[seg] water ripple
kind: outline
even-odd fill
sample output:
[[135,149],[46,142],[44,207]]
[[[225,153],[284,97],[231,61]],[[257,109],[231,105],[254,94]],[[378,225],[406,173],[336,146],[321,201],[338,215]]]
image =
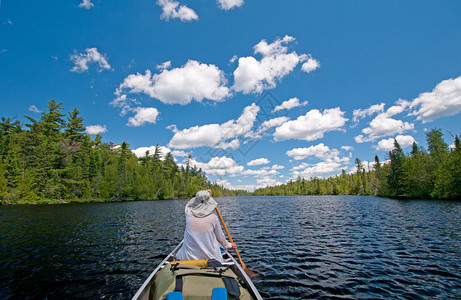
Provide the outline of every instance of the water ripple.
[[[316,197],[259,197],[217,198],[221,212],[246,264],[257,273],[256,285],[265,299],[406,299],[461,298],[461,203],[446,201],[401,201],[372,197],[340,196],[320,196]],[[82,299],[94,298],[129,299],[156,266],[182,238],[184,226],[183,208],[186,200],[172,201],[105,203],[79,205],[35,206],[16,206],[0,207],[0,299],[61,299],[65,298]]]

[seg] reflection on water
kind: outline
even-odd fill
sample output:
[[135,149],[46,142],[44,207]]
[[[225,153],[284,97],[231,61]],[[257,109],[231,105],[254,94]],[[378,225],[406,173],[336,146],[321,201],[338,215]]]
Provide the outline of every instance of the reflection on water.
[[[446,201],[402,201],[372,197],[340,196],[307,197],[243,197],[217,198],[221,212],[246,264],[259,274],[255,283],[265,299],[336,298],[402,298],[461,298],[461,203]],[[96,298],[129,299],[159,262],[181,240],[184,227],[183,208],[187,200],[171,201],[0,207],[0,298],[60,299],[65,298]]]

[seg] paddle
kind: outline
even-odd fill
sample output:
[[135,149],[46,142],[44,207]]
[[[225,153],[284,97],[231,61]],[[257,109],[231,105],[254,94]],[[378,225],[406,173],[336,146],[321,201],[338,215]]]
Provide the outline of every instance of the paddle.
[[[250,269],[246,266],[242,260],[237,248],[234,249],[236,253],[241,265],[243,269],[252,279],[256,279],[256,275],[255,272]],[[218,207],[215,208],[215,209],[220,220],[228,236],[231,243],[235,243],[234,242],[228,230],[220,213]]]

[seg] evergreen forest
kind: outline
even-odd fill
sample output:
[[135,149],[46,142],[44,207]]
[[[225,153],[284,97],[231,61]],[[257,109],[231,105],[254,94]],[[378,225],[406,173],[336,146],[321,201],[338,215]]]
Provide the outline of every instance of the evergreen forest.
[[428,149],[426,150],[414,143],[410,153],[405,154],[398,142],[394,139],[394,149],[387,154],[389,162],[382,164],[377,155],[372,167],[367,172],[361,160],[357,158],[355,161],[357,168],[356,174],[347,174],[344,169],[340,175],[324,179],[314,178],[306,179],[298,177],[296,181],[291,181],[286,184],[263,188],[255,190],[254,195],[373,195],[400,198],[461,198],[461,144],[458,136],[454,136],[454,148],[450,149],[444,139],[442,129],[433,129],[426,134]]
[[[124,142],[119,145],[103,142],[100,134],[92,138],[85,131],[84,121],[76,107],[67,114],[63,113],[62,103],[51,100],[38,119],[27,117],[28,123],[24,125],[14,119],[2,117],[0,124],[0,204],[88,202],[93,201],[149,200],[187,198],[194,196],[197,191],[210,188],[215,197],[223,196],[250,195],[245,191],[230,190],[208,180],[204,172],[189,163],[190,155],[185,164],[179,166],[170,153],[161,153],[161,147],[157,146],[154,153],[145,152],[145,156],[138,158],[130,149],[128,143]],[[342,171],[342,174],[324,179],[316,178],[291,180],[286,184],[261,188],[254,191],[252,195],[372,195],[392,197],[421,198],[461,198],[461,144],[458,136],[454,136],[454,146],[451,150],[445,141],[441,129],[433,129],[426,134],[428,149],[426,150],[414,143],[410,153],[404,153],[398,142],[394,140],[394,149],[388,153],[386,163],[381,163],[377,155],[372,167],[366,170],[359,158],[355,160],[357,171],[353,174]]]
[[99,134],[93,139],[85,131],[84,121],[76,107],[65,116],[61,103],[51,100],[38,119],[27,117],[28,123],[24,127],[18,120],[2,117],[0,124],[0,204],[35,203],[55,203],[100,201],[145,200],[184,198],[192,197],[199,190],[210,188],[215,196],[236,195],[245,194],[245,191],[232,191],[209,181],[203,171],[189,164],[190,157],[184,165],[178,166],[170,153],[161,153],[159,145],[152,154],[147,152],[144,157],[139,158],[134,155],[126,142],[116,146],[111,143],[103,143]]

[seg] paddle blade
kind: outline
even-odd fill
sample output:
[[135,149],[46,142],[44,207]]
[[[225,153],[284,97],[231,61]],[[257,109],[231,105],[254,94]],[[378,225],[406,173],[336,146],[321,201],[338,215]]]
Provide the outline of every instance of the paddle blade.
[[244,270],[247,275],[252,279],[254,280],[257,279],[257,276],[255,272],[249,268],[247,267],[245,267]]

